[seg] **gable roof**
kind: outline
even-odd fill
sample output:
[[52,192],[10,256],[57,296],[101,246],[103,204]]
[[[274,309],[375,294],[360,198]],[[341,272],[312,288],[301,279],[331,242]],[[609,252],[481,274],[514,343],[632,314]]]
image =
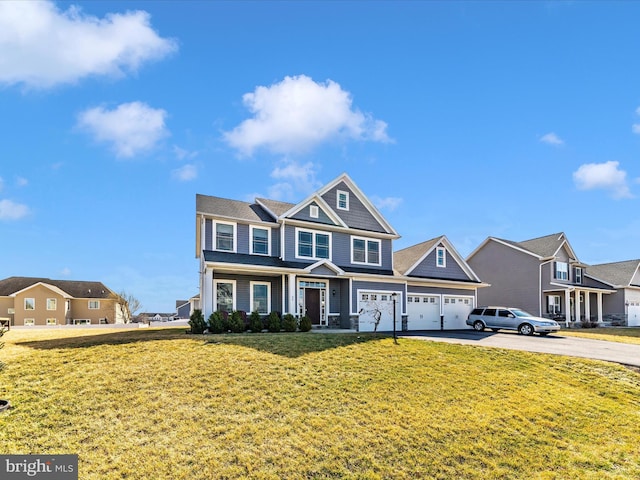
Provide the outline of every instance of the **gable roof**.
[[8,296],[24,290],[37,284],[49,285],[61,290],[68,295],[75,298],[109,298],[113,292],[100,282],[86,281],[54,280],[46,278],[18,277],[10,277],[0,281],[0,296]]
[[546,259],[556,256],[560,250],[565,245],[573,261],[578,261],[576,254],[566,238],[566,235],[562,232],[544,236],[518,242],[495,237],[487,237],[467,258],[467,262],[490,241],[494,241],[528,254],[538,258],[539,260]]
[[631,286],[633,279],[640,267],[640,259],[593,265],[588,265],[586,275],[590,277],[604,282],[612,286],[621,287]]
[[274,223],[274,218],[263,208],[258,204],[206,195],[196,194],[196,212],[232,219],[237,219],[258,222],[269,222]]
[[296,205],[291,203],[261,198],[256,198],[256,203],[260,205],[264,208],[276,218],[279,217]]

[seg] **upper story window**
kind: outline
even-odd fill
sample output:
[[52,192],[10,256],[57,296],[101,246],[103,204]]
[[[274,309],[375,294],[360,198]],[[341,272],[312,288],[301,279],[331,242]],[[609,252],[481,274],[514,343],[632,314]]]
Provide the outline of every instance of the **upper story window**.
[[331,242],[331,235],[328,233],[324,233],[315,231],[296,229],[296,256],[300,257],[318,259],[331,259],[331,250],[330,246]]
[[311,218],[319,218],[319,207],[316,205],[310,205],[309,209],[309,214]]
[[580,284],[582,283],[583,272],[581,267],[576,267],[575,270],[575,283]]
[[341,210],[349,210],[349,192],[342,191],[338,190],[337,193],[337,208]]
[[381,241],[356,237],[352,237],[351,252],[351,262],[356,263],[376,265],[381,265],[381,257],[380,253],[381,249]]
[[258,255],[270,255],[270,229],[266,228],[250,226],[251,242],[251,253]]
[[564,262],[556,262],[555,267],[554,278],[557,279],[564,280],[568,280],[568,263]]
[[100,301],[98,300],[89,300],[88,304],[88,308],[91,309],[99,309],[100,307]]
[[35,298],[25,298],[24,301],[24,310],[35,310]]
[[437,247],[436,250],[436,266],[438,267],[445,268],[446,266],[446,249],[443,247]]
[[235,250],[235,236],[236,224],[223,223],[215,222],[215,250],[234,252]]
[[56,310],[57,308],[57,299],[55,298],[47,298],[46,305],[47,310]]

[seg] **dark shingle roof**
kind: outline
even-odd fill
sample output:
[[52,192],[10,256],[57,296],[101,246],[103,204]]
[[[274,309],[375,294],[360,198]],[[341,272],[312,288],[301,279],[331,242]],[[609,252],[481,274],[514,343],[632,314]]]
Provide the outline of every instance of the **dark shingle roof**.
[[217,216],[250,221],[274,222],[274,219],[261,207],[257,204],[211,196],[196,194],[196,211]]
[[278,216],[283,214],[295,206],[295,204],[262,198],[255,199],[266,206],[265,207]]
[[394,266],[395,270],[401,275],[405,275],[409,268],[410,268],[443,237],[438,237],[404,249],[394,252],[393,256]]
[[542,257],[549,257],[554,255],[560,246],[566,239],[565,234],[561,232],[525,241],[517,242],[517,245],[525,249]]
[[594,265],[589,265],[587,268],[587,274],[593,277],[606,282],[613,286],[630,286],[634,276],[637,271],[640,264],[640,260],[636,259],[637,260],[632,260]]
[[75,298],[108,298],[112,293],[102,282],[84,281],[56,280],[45,278],[23,277],[10,277],[0,281],[0,296],[8,296],[38,283],[45,283],[57,287],[71,296]]

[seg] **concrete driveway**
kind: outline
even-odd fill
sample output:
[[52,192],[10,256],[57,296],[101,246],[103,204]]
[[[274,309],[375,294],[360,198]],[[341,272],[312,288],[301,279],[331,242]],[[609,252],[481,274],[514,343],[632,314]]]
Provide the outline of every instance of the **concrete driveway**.
[[402,333],[399,337],[487,347],[497,347],[507,349],[572,356],[613,362],[640,368],[640,345],[622,343],[563,336],[561,332],[544,337],[519,335],[515,332],[477,332],[473,330],[461,330],[459,331],[437,331]]

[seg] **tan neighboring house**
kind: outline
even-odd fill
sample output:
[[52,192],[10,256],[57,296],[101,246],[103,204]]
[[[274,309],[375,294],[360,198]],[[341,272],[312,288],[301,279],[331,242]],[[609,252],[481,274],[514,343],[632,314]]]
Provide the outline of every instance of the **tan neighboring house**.
[[0,321],[7,322],[12,326],[44,326],[90,324],[103,324],[124,323],[124,318],[111,290],[100,282],[84,281],[56,280],[44,278],[20,277],[10,277],[0,281]]

